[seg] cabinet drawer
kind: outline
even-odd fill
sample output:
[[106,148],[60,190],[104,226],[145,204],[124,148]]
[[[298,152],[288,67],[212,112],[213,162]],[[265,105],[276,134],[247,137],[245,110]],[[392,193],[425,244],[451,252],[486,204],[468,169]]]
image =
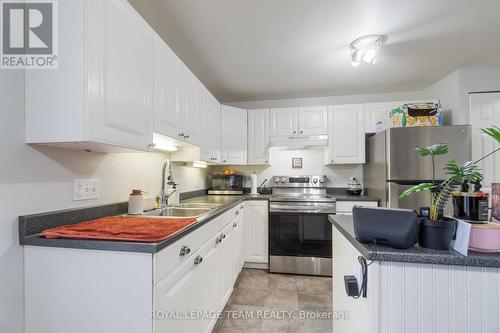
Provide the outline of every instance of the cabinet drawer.
[[336,204],[336,213],[339,214],[352,214],[352,210],[354,206],[371,207],[378,207],[378,202],[376,201],[337,201]]
[[[221,215],[189,234],[170,245],[153,256],[154,282],[156,284],[167,275],[193,255],[205,243],[233,219],[240,205]],[[184,249],[183,253],[180,252]]]

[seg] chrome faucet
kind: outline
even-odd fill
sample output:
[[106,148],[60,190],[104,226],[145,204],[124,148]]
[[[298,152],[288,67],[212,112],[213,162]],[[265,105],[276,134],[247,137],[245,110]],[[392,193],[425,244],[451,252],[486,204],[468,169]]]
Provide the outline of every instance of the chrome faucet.
[[[167,206],[169,198],[176,192],[176,189],[178,184],[176,184],[173,177],[172,166],[171,160],[167,158],[162,167],[162,178],[161,195],[160,193],[161,201],[161,205],[160,203],[161,208]],[[171,189],[168,194],[165,188],[165,184],[171,186]],[[166,177],[166,172],[168,166],[168,174]]]

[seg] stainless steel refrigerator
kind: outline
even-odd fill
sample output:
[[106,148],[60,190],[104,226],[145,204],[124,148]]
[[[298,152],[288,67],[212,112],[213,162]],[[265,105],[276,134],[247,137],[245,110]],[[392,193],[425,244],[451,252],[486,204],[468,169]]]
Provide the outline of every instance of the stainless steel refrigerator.
[[[430,181],[432,177],[432,163],[430,157],[422,157],[415,152],[415,148],[428,146],[438,143],[445,143],[449,145],[449,153],[436,157],[436,180],[443,181],[449,177],[441,169],[447,161],[454,159],[460,164],[471,159],[471,129],[469,125],[461,126],[423,127],[399,128],[391,128],[366,138],[366,163],[363,170],[365,189],[369,195],[380,198],[382,207],[399,208],[407,208],[417,210],[423,206],[429,206],[430,196],[428,192],[417,193],[403,199],[399,199],[400,194],[410,187],[416,184]],[[449,204],[446,209],[445,213],[451,213],[451,205]]]

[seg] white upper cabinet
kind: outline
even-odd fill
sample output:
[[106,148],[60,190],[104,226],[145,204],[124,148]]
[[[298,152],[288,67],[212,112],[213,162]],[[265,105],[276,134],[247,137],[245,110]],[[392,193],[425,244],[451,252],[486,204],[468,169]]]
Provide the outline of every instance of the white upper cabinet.
[[298,113],[298,108],[274,108],[270,110],[270,136],[285,136],[296,135],[298,132],[298,126],[299,118]]
[[315,106],[317,107],[283,108],[276,108],[270,109],[270,136],[290,136],[301,135],[305,136],[310,135],[326,135],[328,131],[327,122],[327,106]]
[[150,151],[152,142],[154,84],[153,71],[154,41],[154,32],[129,3],[124,0],[89,0],[59,2],[60,48],[59,69],[51,71],[25,71],[26,125],[26,142],[60,144],[64,146],[102,151],[119,151],[120,147]]
[[205,105],[203,115],[202,141],[201,146],[202,159],[207,162],[216,163],[221,162],[221,118],[220,103],[206,90],[205,99]]
[[327,106],[320,106],[318,107],[300,107],[298,112],[299,116],[299,122],[298,135],[325,135],[328,133],[327,120]]
[[183,95],[184,111],[182,115],[182,121],[183,129],[181,135],[184,140],[190,143],[197,144],[201,144],[201,132],[202,124],[201,120],[203,115],[204,109],[203,110],[204,103],[203,86],[193,73],[184,65],[182,73],[182,85]]
[[365,127],[365,133],[376,133],[384,130],[391,127],[390,117],[389,115],[392,110],[402,105],[404,102],[387,102],[383,103],[371,103],[365,104],[365,114],[366,118]]
[[351,105],[341,105],[329,106],[328,114],[329,138],[329,143],[326,152],[326,164],[361,164],[365,163],[365,109],[364,104],[353,104]]
[[178,138],[181,131],[182,125],[183,102],[182,97],[182,62],[159,36],[155,34],[155,104],[154,108],[155,112],[155,132],[174,138]]
[[256,109],[252,110],[248,110],[248,164],[250,165],[269,164],[269,109]]
[[221,105],[221,134],[222,138],[221,142],[222,160],[222,164],[243,165],[247,164],[247,112],[246,110],[224,105]]

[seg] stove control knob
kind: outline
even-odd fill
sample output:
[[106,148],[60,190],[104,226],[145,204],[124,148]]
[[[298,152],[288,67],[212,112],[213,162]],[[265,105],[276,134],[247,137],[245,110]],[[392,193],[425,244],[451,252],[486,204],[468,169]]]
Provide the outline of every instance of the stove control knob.
[[284,177],[283,177],[279,180],[281,180],[281,183],[285,183],[286,182],[286,178]]
[[318,178],[314,178],[313,181],[314,184],[317,184],[318,182]]
[[275,177],[274,180],[275,183],[279,183],[280,180],[279,177]]

